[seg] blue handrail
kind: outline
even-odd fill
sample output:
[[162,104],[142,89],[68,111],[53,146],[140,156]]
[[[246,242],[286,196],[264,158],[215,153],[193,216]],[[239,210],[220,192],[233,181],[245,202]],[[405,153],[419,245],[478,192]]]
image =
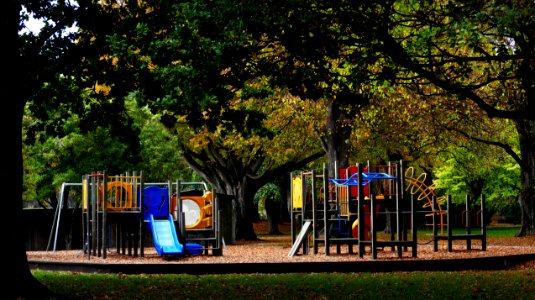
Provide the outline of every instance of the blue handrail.
[[[363,172],[362,175],[363,180],[362,185],[362,186],[366,186],[368,184],[373,180],[386,179],[395,179],[398,177],[387,174],[383,172]],[[329,181],[337,185],[342,186],[358,186],[358,173],[353,173],[349,178],[345,179],[329,179]]]

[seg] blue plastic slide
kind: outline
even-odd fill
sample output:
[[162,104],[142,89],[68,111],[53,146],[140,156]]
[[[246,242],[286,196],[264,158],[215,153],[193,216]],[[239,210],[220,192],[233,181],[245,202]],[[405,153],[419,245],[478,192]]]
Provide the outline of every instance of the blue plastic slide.
[[176,231],[172,215],[169,215],[168,219],[155,219],[153,214],[150,214],[150,226],[152,230],[154,245],[159,256],[168,255],[182,255],[186,253],[191,254],[200,254],[202,251],[202,245],[191,243],[187,243],[186,246],[179,242]]

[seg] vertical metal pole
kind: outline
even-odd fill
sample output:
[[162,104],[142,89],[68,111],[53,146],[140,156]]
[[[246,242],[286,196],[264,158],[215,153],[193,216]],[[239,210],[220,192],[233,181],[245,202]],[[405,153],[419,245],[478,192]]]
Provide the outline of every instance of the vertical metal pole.
[[[437,252],[438,250],[438,240],[437,236],[438,232],[436,221],[436,213],[435,208],[437,207],[437,203],[436,196],[433,195],[432,198],[432,205],[431,210],[432,216],[433,234],[433,238],[434,252]],[[442,220],[442,211],[439,211],[440,215],[441,213],[440,217]]]
[[63,205],[64,191],[65,187],[65,183],[62,183],[60,194],[59,202],[56,208],[56,212],[55,212],[53,225],[47,246],[46,250],[48,251],[51,240],[53,230],[54,232],[54,226],[55,228],[55,234],[53,246],[53,252],[57,251],[56,250],[56,246],[58,234],[58,231],[60,223],[61,212]]
[[482,241],[481,239],[482,247],[482,251],[486,251],[486,232],[485,213],[485,201],[486,199],[484,194],[482,194],[481,197],[481,209],[480,218]]
[[[306,176],[303,171],[302,173],[301,171],[301,176],[302,196],[302,203],[301,207],[302,211],[301,220],[301,227],[299,228],[303,228],[304,225],[306,220],[307,212],[306,206],[307,202],[307,198],[306,197],[307,193]],[[308,237],[302,240],[302,248],[303,254],[308,254],[309,252],[309,248]]]
[[97,186],[102,188],[103,190],[104,198],[103,196],[101,200],[101,194],[97,189],[96,198],[96,229],[95,233],[96,237],[96,241],[95,245],[97,253],[97,257],[101,257],[102,256],[101,247],[102,249],[101,238],[101,225],[102,227],[101,221],[102,207],[104,207],[106,203],[106,196],[107,192],[102,185],[102,183],[100,177],[96,177]]
[[411,219],[412,239],[412,255],[413,257],[417,257],[417,232],[416,217],[415,219],[416,213],[416,209],[415,198],[411,196],[410,202],[411,200]]
[[448,195],[447,198],[447,212],[448,210],[447,219],[447,232],[448,248],[448,252],[452,252],[453,251],[452,246],[452,222],[451,224],[452,219],[451,214],[452,216],[452,210],[451,195]]
[[[371,238],[372,258],[375,259],[377,258],[377,254],[376,239],[377,239],[375,229],[375,213],[374,209],[375,205],[375,196],[374,194],[370,194],[370,224]],[[366,224],[364,220],[363,225]]]
[[183,211],[182,201],[181,196],[181,182],[177,179],[176,185],[177,191],[176,189],[177,210],[177,214],[179,222],[179,230],[185,244],[187,241],[187,236],[185,220],[185,215]]
[[215,232],[215,237],[216,241],[214,246],[216,250],[216,254],[212,250],[212,254],[222,255],[222,251],[221,234],[220,225],[219,204],[219,197],[216,196],[214,192],[212,193],[213,197],[212,211],[213,219],[213,225]]
[[83,205],[83,210],[85,209],[86,210],[82,213],[85,217],[85,232],[84,249],[88,254],[88,258],[90,255],[90,247],[89,249],[90,241],[90,197],[91,199],[90,190],[90,184],[89,180],[90,178],[86,175],[85,174],[82,178],[83,185],[86,186],[82,188],[83,195],[84,193],[83,198],[85,201]]
[[[137,244],[137,241],[135,241],[135,228],[133,227],[135,223],[132,219],[131,221],[130,215],[126,215],[126,217],[127,223],[126,221],[127,230],[128,252],[128,256],[131,256],[136,257],[137,255],[137,249],[135,244]],[[123,183],[127,183],[130,174],[131,173],[127,172],[125,174],[121,176],[119,180]],[[121,203],[124,198],[122,196],[122,189],[120,189],[121,195],[120,199],[119,204],[122,208],[123,204]],[[116,199],[117,201],[117,196]]]
[[357,213],[359,225],[358,226],[358,235],[359,253],[359,257],[363,258],[365,248],[365,244],[363,242],[365,239],[364,235],[365,219],[363,208],[364,196],[364,189],[362,183],[362,169],[363,165],[358,162],[358,186],[358,208]]
[[[375,224],[375,201],[376,203],[375,193],[377,184],[375,180],[369,179],[368,184],[367,182],[368,189],[370,209],[369,214],[370,212],[370,233],[372,253],[372,257],[374,256],[373,253],[375,253],[374,259],[378,258],[377,257],[377,252],[376,239],[377,241],[376,235],[374,238]],[[378,171],[373,167],[368,159],[367,164],[366,173],[371,174]],[[371,175],[372,177],[376,175]]]
[[293,180],[293,172],[290,172],[290,212],[291,220],[290,218],[291,226],[291,236],[292,246],[295,242],[296,237],[295,232],[294,211],[293,202],[294,201],[293,197],[294,193]]
[[[408,216],[402,214],[403,230],[403,240],[407,241],[408,239],[408,228],[409,230],[407,223],[410,223],[410,217],[406,217]],[[399,202],[403,204],[411,201],[410,200],[403,197],[403,183],[404,181],[399,180],[399,184],[402,196],[398,199],[402,202]],[[398,169],[400,174],[401,174],[399,178],[403,178],[403,162],[404,161],[400,160],[399,168]],[[404,248],[406,252],[407,250],[407,246],[405,244]],[[403,205],[401,205],[401,210],[403,210]]]
[[97,183],[95,179],[95,176],[92,176],[91,179],[92,187],[91,192],[92,190],[91,201],[91,205],[92,209],[91,211],[92,215],[91,236],[91,252],[92,250],[94,256],[96,256],[96,238],[97,226],[96,222],[97,222],[96,218],[97,204],[97,196],[98,190]]
[[[139,226],[140,242],[139,240],[140,246],[140,256],[144,258],[145,236],[145,232],[144,209],[145,211],[144,204],[144,176],[143,171],[140,171],[139,177],[134,176],[133,191],[133,200],[132,198],[133,203],[138,204],[135,206],[139,207],[139,216],[140,222]],[[139,186],[138,183],[138,177],[139,179]]]
[[316,204],[315,200],[316,196],[316,175],[314,170],[312,170],[311,173],[311,191],[310,196],[311,194],[311,200],[310,202],[312,206],[311,208],[312,212],[312,235],[313,249],[313,253],[316,254],[318,253],[318,247],[316,241],[317,234],[316,227],[317,222],[316,209]]
[[[469,235],[471,234],[470,213],[471,215],[470,206],[470,201],[471,199],[469,195],[466,195],[465,203],[465,207],[466,211],[465,214],[465,218],[466,234]],[[466,239],[466,244],[467,250],[471,250],[471,239],[469,238]]]
[[[384,198],[383,205],[384,203],[385,223],[385,229],[390,235],[390,240],[393,241],[395,240],[395,235],[393,231],[393,227],[391,217],[391,206],[392,201],[397,202],[399,201],[399,190],[402,188],[400,183],[401,179],[398,175],[399,165],[389,162],[387,166],[387,174],[391,176],[395,176],[393,180],[383,180],[385,187]],[[394,251],[395,247],[394,245],[390,248]]]
[[323,222],[324,234],[324,248],[325,254],[327,257],[330,253],[329,236],[329,232],[328,219],[330,218],[329,214],[329,210],[330,194],[329,188],[328,173],[325,164],[323,166],[323,176],[324,198],[323,209],[324,213],[323,218],[324,218]]
[[[402,240],[403,240],[401,234],[401,226],[400,213],[402,213],[400,210],[400,201],[403,201],[402,194],[403,187],[402,186],[401,177],[398,176],[398,177],[395,181],[396,190],[395,203],[396,228],[396,232],[397,240],[398,242]],[[402,248],[400,244],[399,243],[397,247],[398,257],[402,257]],[[401,168],[401,162],[400,164],[396,166],[396,171],[399,175]]]
[[[174,221],[176,222],[177,220],[176,209],[177,211],[177,202],[176,200],[173,207],[172,203],[173,204],[172,198],[173,200],[173,183],[170,181],[168,181],[167,184],[168,196],[169,210],[169,214],[172,215]],[[175,228],[178,228],[178,226],[175,226]]]
[[[101,245],[103,253],[104,260],[107,256],[106,251],[107,253],[107,241],[108,237],[107,232],[107,204],[106,197],[104,196],[102,202],[102,235],[101,233],[102,240]],[[107,177],[105,172],[103,175],[103,191],[107,191]],[[104,192],[104,195],[108,193]]]
[[[395,206],[396,227],[397,242],[402,240],[402,227],[400,215],[400,201],[403,199],[398,196],[396,197]],[[398,179],[397,187],[398,193],[395,194],[401,194],[402,186],[401,188],[401,183]],[[401,255],[401,246],[398,246],[398,254]],[[399,170],[400,166],[398,166]]]

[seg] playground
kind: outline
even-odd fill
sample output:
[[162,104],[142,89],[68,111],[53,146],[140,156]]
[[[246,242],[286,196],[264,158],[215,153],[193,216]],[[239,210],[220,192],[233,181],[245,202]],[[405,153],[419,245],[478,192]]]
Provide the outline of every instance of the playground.
[[[432,229],[431,240],[434,252],[439,252],[441,241],[447,243],[447,252],[453,252],[455,241],[462,241],[466,250],[472,250],[476,244],[480,251],[486,251],[487,246],[486,239],[485,195],[481,195],[478,199],[472,199],[466,196],[464,209],[457,211],[453,208],[451,196],[436,195],[434,184],[426,185],[426,173],[415,176],[414,168],[404,166],[403,161],[383,165],[357,164],[349,167],[336,169],[337,178],[329,178],[325,166],[322,171],[302,171],[298,174],[290,174],[291,186],[291,209],[292,247],[288,255],[320,253],[320,246],[326,256],[331,255],[333,245],[337,254],[342,253],[344,247],[349,254],[357,253],[361,259],[368,253],[376,260],[379,251],[395,252],[398,258],[407,257],[407,253],[414,258],[418,256],[419,247],[423,242],[418,240],[418,227],[425,226]],[[460,217],[462,232],[454,231],[456,215]],[[479,200],[479,205],[474,208],[472,204],[477,202],[472,200]]]
[[[325,172],[305,171],[289,175],[292,183],[291,221],[280,225],[281,235],[268,235],[263,222],[255,223],[255,231],[260,238],[256,241],[240,241],[228,246],[222,240],[218,199],[201,183],[170,182],[166,183],[145,183],[140,175],[106,176],[102,174],[92,174],[84,176],[81,184],[84,198],[84,247],[80,250],[67,250],[27,251],[31,268],[53,268],[59,261],[64,267],[89,268],[90,264],[105,265],[147,265],[158,264],[161,272],[163,266],[180,264],[212,266],[210,270],[203,268],[185,268],[179,272],[213,272],[231,263],[237,272],[238,266],[265,265],[274,268],[273,263],[312,263],[310,268],[327,265],[313,263],[331,263],[340,270],[351,271],[356,263],[379,262],[374,267],[370,265],[360,271],[371,268],[385,268],[384,262],[421,262],[428,267],[451,269],[453,260],[461,268],[505,268],[522,262],[535,260],[535,237],[512,238],[516,229],[510,225],[510,238],[488,238],[487,231],[496,229],[487,227],[484,214],[484,196],[472,202],[477,204],[475,211],[468,206],[461,213],[450,209],[451,199],[435,195],[433,186],[424,185],[425,175],[415,173],[412,168],[402,169],[402,162],[383,166],[358,165],[340,170],[338,178],[327,178]],[[427,230],[420,231],[414,226],[417,215],[425,219]],[[454,213],[461,216],[463,228],[452,228]],[[57,213],[51,233],[51,240],[60,223],[61,216]],[[147,229],[150,233],[150,243],[145,236]],[[384,270],[392,270],[396,265],[392,264]],[[193,184],[198,186],[193,189],[184,188]]]
[[219,200],[208,188],[205,182],[184,182],[148,183],[144,181],[142,173],[143,172],[110,176],[103,173],[97,173],[84,175],[81,183],[64,183],[61,188],[59,204],[56,210],[47,248],[56,253],[56,248],[66,187],[81,187],[81,194],[83,210],[82,220],[83,226],[83,255],[88,259],[95,257],[106,259],[111,253],[142,258],[148,245],[161,257],[195,255],[222,255],[223,238],[221,234]]

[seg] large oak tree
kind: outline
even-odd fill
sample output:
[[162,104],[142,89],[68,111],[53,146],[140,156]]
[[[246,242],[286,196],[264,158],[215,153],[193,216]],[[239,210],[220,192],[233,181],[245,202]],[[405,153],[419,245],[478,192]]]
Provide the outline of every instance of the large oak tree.
[[21,43],[19,38],[21,3],[15,0],[10,0],[5,3],[1,15],[1,31],[5,42],[4,46],[5,72],[10,76],[5,76],[1,82],[3,99],[4,112],[11,117],[1,118],[0,123],[3,128],[10,128],[5,132],[4,153],[8,158],[0,170],[0,180],[9,187],[5,192],[4,208],[9,212],[6,217],[2,219],[2,226],[7,229],[4,237],[10,246],[2,248],[3,257],[9,257],[10,261],[4,269],[6,273],[4,294],[9,299],[26,298],[45,299],[53,296],[53,293],[34,278],[30,271],[26,255],[26,239],[24,227],[22,220],[22,188],[23,184],[22,159],[22,120],[25,103],[28,95],[25,89],[30,79],[22,66],[25,62],[21,52]]

